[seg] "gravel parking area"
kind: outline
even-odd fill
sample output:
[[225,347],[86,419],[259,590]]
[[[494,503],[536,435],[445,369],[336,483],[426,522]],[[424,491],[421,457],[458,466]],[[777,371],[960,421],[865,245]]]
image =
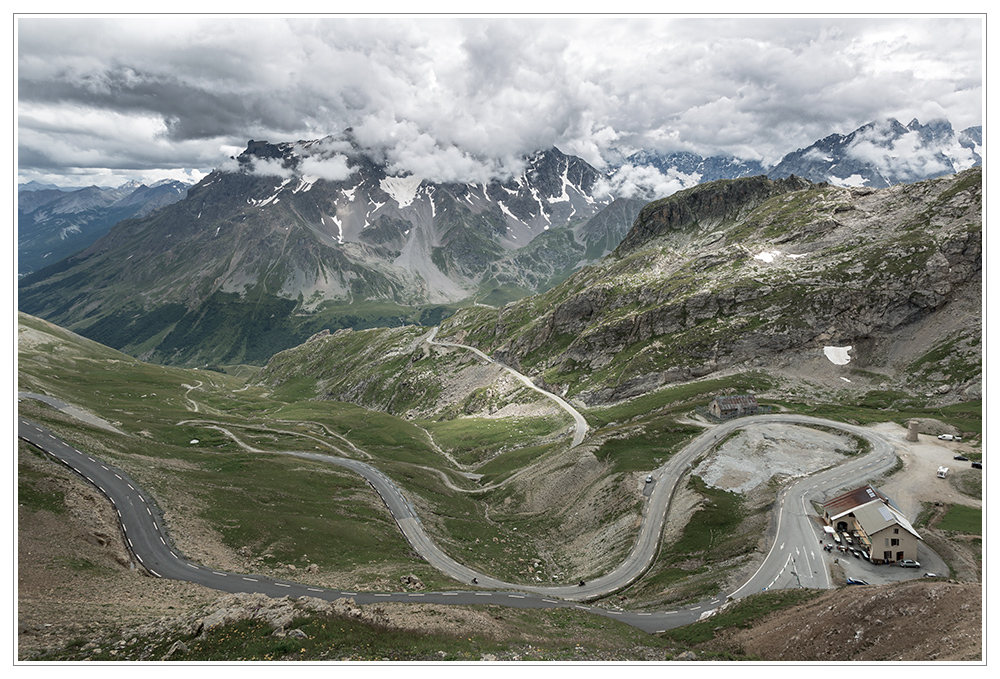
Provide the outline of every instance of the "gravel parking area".
[[812,473],[844,461],[847,453],[853,449],[854,443],[849,437],[836,433],[826,432],[801,425],[773,424],[750,424],[721,445],[693,471],[709,485],[742,494],[750,492],[776,476],[785,481]]

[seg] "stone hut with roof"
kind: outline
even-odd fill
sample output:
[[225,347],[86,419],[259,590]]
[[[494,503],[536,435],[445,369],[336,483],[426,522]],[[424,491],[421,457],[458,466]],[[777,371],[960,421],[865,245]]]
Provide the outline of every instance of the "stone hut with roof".
[[725,396],[719,396],[712,400],[708,408],[709,413],[715,418],[723,420],[746,415],[756,414],[763,412],[754,395],[727,395]]

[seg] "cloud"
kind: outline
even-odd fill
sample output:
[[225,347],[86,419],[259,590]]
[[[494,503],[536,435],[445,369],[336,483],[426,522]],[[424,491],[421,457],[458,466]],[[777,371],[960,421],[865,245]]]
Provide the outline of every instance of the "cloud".
[[[877,125],[868,135],[859,135],[847,150],[847,155],[872,164],[880,168],[883,174],[898,181],[907,182],[923,177],[954,172],[954,168],[948,158],[941,156],[938,148],[926,148],[917,131],[910,132],[891,142],[886,139],[884,129]],[[964,150],[960,150],[962,158],[970,152]]]
[[337,155],[329,158],[315,158],[311,157],[303,159],[298,169],[303,176],[314,176],[329,181],[340,181],[345,180],[357,170],[349,166],[347,156]]
[[245,168],[248,173],[254,175],[268,177],[274,176],[283,179],[290,179],[296,175],[295,169],[285,165],[283,161],[279,159],[263,158],[253,158],[246,164]]
[[947,117],[958,129],[982,123],[982,24],[978,18],[818,18],[814,19],[629,17],[621,18],[325,18],[137,16],[117,18],[17,18],[19,171],[23,172],[130,172],[190,168],[207,172],[253,138],[278,142],[320,139],[352,127],[368,148],[403,172],[456,180],[512,171],[524,154],[555,146],[600,166],[617,147],[732,155],[773,164],[784,154],[834,132],[847,133],[872,120]]
[[594,190],[597,195],[611,195],[627,198],[639,198],[651,200],[667,196],[695,185],[700,181],[700,175],[682,173],[672,169],[666,174],[651,166],[635,166],[629,162],[619,168],[608,178],[600,180]]

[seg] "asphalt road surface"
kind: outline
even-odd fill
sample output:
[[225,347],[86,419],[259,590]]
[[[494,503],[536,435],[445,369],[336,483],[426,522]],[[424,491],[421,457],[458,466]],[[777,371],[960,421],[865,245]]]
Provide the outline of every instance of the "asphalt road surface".
[[[765,415],[732,420],[706,431],[652,474],[656,480],[648,495],[639,534],[632,552],[617,569],[583,585],[540,587],[504,582],[458,563],[442,551],[423,530],[413,506],[385,474],[365,462],[309,452],[287,453],[349,468],[366,479],[379,494],[414,550],[440,571],[460,582],[469,583],[462,591],[415,593],[368,593],[326,589],[256,575],[224,572],[191,562],[172,547],[155,503],[127,474],[67,444],[41,426],[19,417],[19,437],[54,456],[98,488],[116,508],[127,544],[137,561],[153,576],[195,582],[211,588],[231,592],[258,592],[273,596],[314,596],[330,600],[350,597],[360,604],[381,601],[415,601],[464,605],[488,603],[534,608],[570,607],[617,619],[651,633],[692,623],[715,612],[729,598],[736,598],[767,589],[791,587],[831,588],[825,554],[819,547],[822,532],[809,505],[825,491],[860,483],[892,467],[896,459],[892,445],[880,435],[860,427],[799,415]],[[790,484],[780,493],[777,505],[777,529],[766,558],[756,573],[738,589],[677,610],[637,613],[584,603],[619,590],[642,576],[655,557],[666,513],[676,485],[688,472],[694,459],[704,454],[733,431],[753,422],[823,426],[845,430],[870,440],[873,452]]]

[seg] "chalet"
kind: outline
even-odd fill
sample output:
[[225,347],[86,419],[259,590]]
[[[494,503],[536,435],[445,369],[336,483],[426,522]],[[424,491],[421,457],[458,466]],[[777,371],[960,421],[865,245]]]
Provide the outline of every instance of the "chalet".
[[873,563],[892,563],[907,559],[916,559],[918,543],[923,540],[890,499],[869,484],[838,496],[823,504],[824,519],[833,530],[851,534],[869,555]]

